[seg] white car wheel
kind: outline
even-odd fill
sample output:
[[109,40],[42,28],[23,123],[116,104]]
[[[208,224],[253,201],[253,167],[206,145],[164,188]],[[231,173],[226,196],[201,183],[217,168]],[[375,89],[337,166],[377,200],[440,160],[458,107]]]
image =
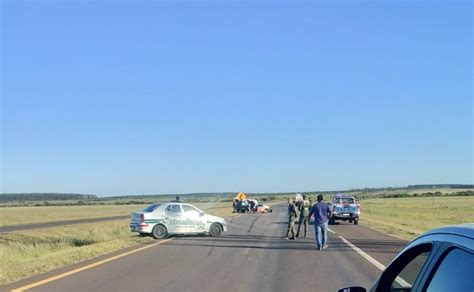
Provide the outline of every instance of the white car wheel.
[[168,235],[166,227],[162,225],[155,225],[152,231],[152,237],[155,239],[160,239],[164,238]]
[[209,233],[210,235],[214,237],[218,236],[222,233],[222,229],[221,225],[217,223],[213,223],[210,228]]

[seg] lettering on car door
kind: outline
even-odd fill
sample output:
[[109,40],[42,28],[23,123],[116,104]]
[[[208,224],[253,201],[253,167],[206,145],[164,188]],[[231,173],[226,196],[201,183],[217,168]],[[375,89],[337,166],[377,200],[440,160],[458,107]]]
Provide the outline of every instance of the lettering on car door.
[[165,210],[166,220],[166,224],[169,232],[172,233],[179,233],[184,231],[183,219],[181,207],[179,204],[169,204]]

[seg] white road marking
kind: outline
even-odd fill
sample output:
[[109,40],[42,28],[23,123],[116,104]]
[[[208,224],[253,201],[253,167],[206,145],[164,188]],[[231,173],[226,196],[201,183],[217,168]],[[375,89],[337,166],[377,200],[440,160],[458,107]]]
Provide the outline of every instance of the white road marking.
[[346,244],[353,249],[353,250],[364,258],[378,268],[383,271],[385,268],[385,266],[384,265],[380,263],[365,252],[351,243],[341,236],[338,237]]
[[95,267],[115,260],[124,257],[141,251],[167,242],[172,240],[175,238],[168,238],[170,239],[165,239],[152,244],[141,247],[133,250],[110,257],[90,264],[55,276],[50,277],[46,279],[35,282],[28,285],[24,286],[11,290],[11,292],[21,292],[52,282],[66,277]]
[[242,253],[243,255],[244,253],[244,255],[249,253],[251,249],[252,248],[245,248]]
[[[356,252],[364,258],[375,266],[382,271],[384,271],[386,267],[382,264],[373,258],[365,252],[347,240],[341,236],[339,236],[339,238]],[[402,278],[397,276],[396,281],[403,287],[410,287],[413,285],[411,285]]]
[[336,234],[336,232],[335,232],[329,228],[328,227],[328,231],[334,234]]

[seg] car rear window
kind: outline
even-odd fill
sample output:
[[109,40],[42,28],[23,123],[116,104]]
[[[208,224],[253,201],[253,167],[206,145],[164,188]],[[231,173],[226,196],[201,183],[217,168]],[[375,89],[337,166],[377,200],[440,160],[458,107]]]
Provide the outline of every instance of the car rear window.
[[152,212],[161,206],[163,204],[153,204],[148,206],[141,211],[145,212]]
[[336,198],[334,201],[334,203],[345,204],[353,204],[354,202],[354,198],[346,197],[348,198]]

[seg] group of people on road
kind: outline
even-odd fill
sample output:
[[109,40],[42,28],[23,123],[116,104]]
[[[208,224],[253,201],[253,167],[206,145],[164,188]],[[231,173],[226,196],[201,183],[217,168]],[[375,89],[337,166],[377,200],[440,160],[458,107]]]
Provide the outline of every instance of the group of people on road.
[[251,198],[247,198],[240,200],[236,198],[235,198],[233,202],[233,213],[245,213],[256,212],[259,204],[258,200]]
[[[317,202],[313,206],[311,200],[307,199],[307,197],[304,193],[302,196],[303,200],[298,202],[290,198],[288,200],[288,227],[285,239],[295,240],[295,238],[300,236],[300,231],[303,224],[304,230],[304,237],[306,237],[309,222],[312,216],[314,216],[314,220],[316,244],[318,250],[323,250],[327,248],[327,239],[328,223],[332,212],[331,208],[324,200],[323,195],[317,195]],[[298,216],[298,210],[300,215],[297,230],[295,230],[295,226]],[[291,232],[291,238],[289,236]]]

